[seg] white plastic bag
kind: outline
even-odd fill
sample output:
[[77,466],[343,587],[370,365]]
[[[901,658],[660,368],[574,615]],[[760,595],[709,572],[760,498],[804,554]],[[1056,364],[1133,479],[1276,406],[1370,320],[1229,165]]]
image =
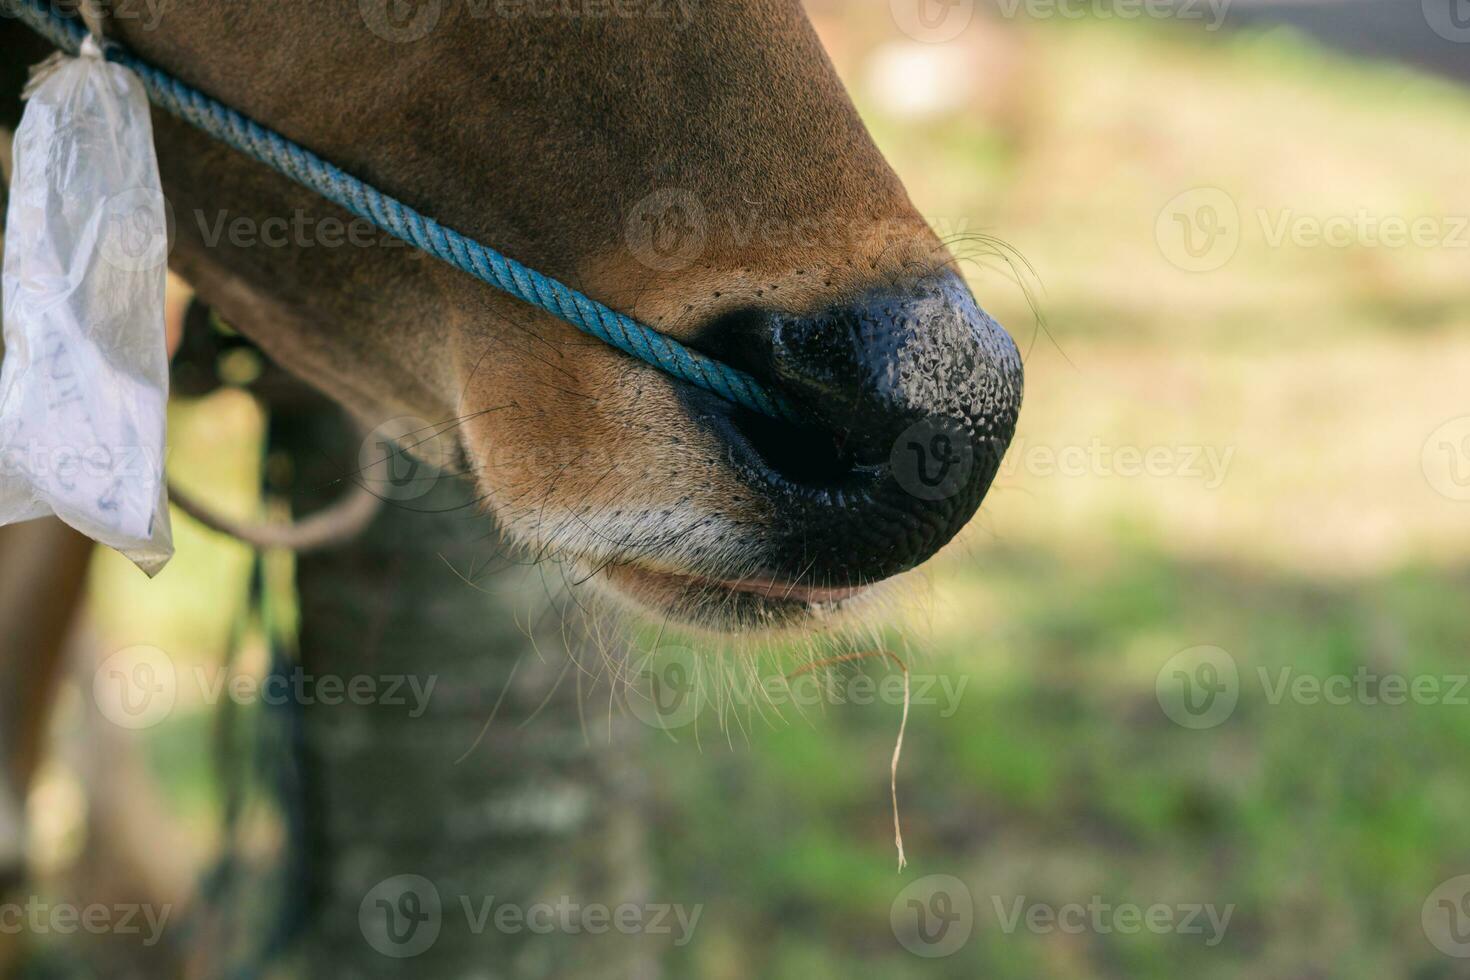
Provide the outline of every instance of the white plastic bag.
[[36,73],[14,142],[13,166],[4,238],[3,311],[5,350],[0,372],[0,525],[54,514],[80,532],[123,553],[151,576],[162,568],[173,552],[164,478],[165,421],[168,375],[164,320],[167,228],[146,96],[139,80],[124,68],[106,62],[89,38],[80,57],[59,57]]

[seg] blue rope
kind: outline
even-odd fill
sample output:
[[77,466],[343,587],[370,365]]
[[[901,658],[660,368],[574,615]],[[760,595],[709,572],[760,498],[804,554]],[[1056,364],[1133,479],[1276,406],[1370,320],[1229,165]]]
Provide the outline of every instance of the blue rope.
[[[796,414],[787,400],[766,390],[751,375],[713,359],[451,229],[352,176],[299,145],[156,68],[114,42],[104,42],[105,56],[137,74],[154,104],[393,235],[499,289],[556,316],[584,332],[671,375],[763,415],[791,419]],[[0,6],[12,9],[22,21],[67,53],[75,54],[87,32],[78,22],[55,11],[46,0],[0,0]]]

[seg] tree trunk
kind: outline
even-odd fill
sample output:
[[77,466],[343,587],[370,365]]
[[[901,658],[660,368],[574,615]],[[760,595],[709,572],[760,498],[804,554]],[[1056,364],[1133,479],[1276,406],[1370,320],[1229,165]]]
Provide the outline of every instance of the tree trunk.
[[[569,652],[563,607],[547,597],[539,570],[506,559],[492,524],[474,505],[474,491],[465,481],[445,475],[423,496],[386,505],[367,532],[345,547],[299,558],[300,650],[305,677],[342,679],[344,703],[328,705],[328,687],[301,705],[307,924],[295,949],[310,977],[634,978],[656,978],[656,940],[610,928],[596,937],[582,930],[578,916],[590,906],[648,905],[637,770],[628,760],[623,721],[608,721],[606,678],[601,681],[600,711],[580,703],[602,654]],[[314,508],[340,492],[342,476],[357,471],[358,440],[331,411],[305,409],[272,415],[270,472],[289,471],[295,503]]]

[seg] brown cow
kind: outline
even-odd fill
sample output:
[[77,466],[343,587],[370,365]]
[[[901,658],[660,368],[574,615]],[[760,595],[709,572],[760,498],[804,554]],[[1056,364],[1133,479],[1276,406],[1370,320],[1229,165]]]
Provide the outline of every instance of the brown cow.
[[[704,0],[565,6],[510,0],[257,0],[251,2],[115,0],[106,30],[145,58],[431,216],[757,377],[804,411],[805,424],[773,423],[684,385],[457,271],[380,234],[364,235],[341,210],[165,114],[153,113],[163,184],[173,215],[172,265],[214,309],[288,369],[321,388],[371,427],[404,415],[434,424],[436,458],[473,476],[485,508],[508,537],[603,592],[660,617],[715,631],[812,627],[870,603],[886,581],[926,561],[974,516],[1014,429],[1022,392],[1022,364],[1010,337],[980,309],[862,125],[797,0]],[[16,123],[23,69],[48,50],[21,25],[0,19],[0,127]]]
[[1021,364],[1010,338],[978,308],[863,127],[796,0],[639,5],[572,17],[532,4],[440,0],[229,4],[181,0],[158,10],[119,4],[107,29],[141,55],[426,213],[675,336],[752,372],[807,412],[808,425],[773,424],[690,389],[457,271],[379,236],[334,244],[338,209],[173,119],[155,113],[164,186],[175,220],[172,265],[223,315],[280,362],[326,390],[372,425],[404,414],[447,425],[439,449],[478,480],[484,504],[511,537],[647,609],[718,629],[807,622],[861,602],[875,584],[925,561],[973,516],[1010,437],[1021,397]]

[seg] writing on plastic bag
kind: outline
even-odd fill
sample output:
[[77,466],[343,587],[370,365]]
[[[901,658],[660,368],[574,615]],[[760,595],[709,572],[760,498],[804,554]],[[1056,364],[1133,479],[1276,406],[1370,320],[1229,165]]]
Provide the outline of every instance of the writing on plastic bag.
[[173,555],[163,467],[168,373],[164,323],[167,228],[146,96],[138,79],[122,67],[105,62],[89,39],[80,57],[57,57],[34,78],[13,146],[13,165],[5,229],[3,280],[4,361],[0,365],[0,525],[53,514],[86,535],[125,554],[151,576]]

